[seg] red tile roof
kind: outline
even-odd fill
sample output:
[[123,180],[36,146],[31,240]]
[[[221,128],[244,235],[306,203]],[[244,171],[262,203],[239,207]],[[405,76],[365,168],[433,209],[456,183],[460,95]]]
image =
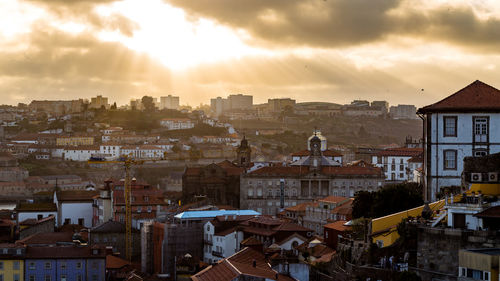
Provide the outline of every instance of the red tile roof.
[[423,148],[408,148],[403,147],[399,148],[392,148],[381,151],[374,155],[379,156],[400,156],[417,157],[421,156],[423,153]]
[[67,191],[61,191],[57,192],[57,197],[58,201],[93,201],[93,196],[98,195],[98,191],[75,190],[69,190]]
[[324,229],[325,228],[336,230],[342,232],[352,229],[351,228],[350,226],[345,226],[343,225],[347,222],[345,221],[337,221],[335,222],[334,222],[324,225]]
[[106,269],[119,269],[130,265],[130,263],[128,261],[112,255],[107,255],[106,258]]
[[476,214],[473,216],[484,218],[500,218],[500,206],[493,206],[495,207],[491,207]]
[[[321,174],[330,175],[382,175],[382,169],[377,167],[369,166],[364,167],[362,166],[345,166],[339,167],[327,166],[321,168]],[[304,175],[309,173],[309,166],[272,166],[270,167],[263,167],[248,174],[253,175],[276,175],[280,176],[293,175]]]
[[61,258],[65,259],[78,258],[105,258],[105,249],[98,249],[99,252],[97,254],[93,254],[93,249],[89,246],[51,246],[47,247],[43,246],[38,246],[34,247],[27,247],[26,258],[43,259],[56,259]]
[[304,202],[306,203],[301,203],[295,206],[293,206],[285,208],[286,211],[295,212],[305,211],[308,206],[314,206],[318,204],[317,202]]
[[319,202],[332,203],[338,203],[343,202],[349,200],[349,198],[337,196],[329,196],[318,200]]
[[433,104],[424,107],[419,109],[417,113],[446,112],[481,112],[496,111],[500,110],[500,90],[497,89],[478,80],[477,80],[464,88],[442,100]]
[[352,214],[352,204],[354,200],[354,199],[351,198],[348,202],[339,206],[338,206],[331,211],[331,213],[336,214],[344,215],[348,216]]

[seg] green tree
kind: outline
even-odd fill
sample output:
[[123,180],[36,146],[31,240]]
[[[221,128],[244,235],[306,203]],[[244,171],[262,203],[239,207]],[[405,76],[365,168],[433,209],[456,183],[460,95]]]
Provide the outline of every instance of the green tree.
[[145,111],[150,112],[154,112],[156,108],[152,97],[150,96],[143,96],[141,100],[141,102],[143,106]]
[[374,193],[367,191],[359,191],[355,194],[355,198],[352,205],[353,211],[352,216],[353,214],[353,218],[359,218],[363,217],[368,218],[372,217],[372,207],[374,195]]

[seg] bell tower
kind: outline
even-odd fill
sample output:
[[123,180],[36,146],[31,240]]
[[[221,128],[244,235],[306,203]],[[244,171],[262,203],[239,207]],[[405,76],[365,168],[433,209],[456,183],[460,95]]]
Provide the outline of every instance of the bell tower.
[[251,149],[249,145],[248,146],[248,142],[245,137],[244,135],[241,141],[240,145],[237,149],[237,165],[241,167],[249,167],[251,162]]
[[321,151],[321,139],[317,136],[315,131],[314,135],[310,140],[310,155],[309,159],[310,161],[309,165],[312,170],[319,170],[321,167],[322,152]]

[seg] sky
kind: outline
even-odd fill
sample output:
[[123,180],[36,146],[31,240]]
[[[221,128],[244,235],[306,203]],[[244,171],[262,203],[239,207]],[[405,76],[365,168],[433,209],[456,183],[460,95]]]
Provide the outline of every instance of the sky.
[[0,8],[0,104],[14,104],[43,99],[73,99],[104,95],[119,105],[128,103],[130,99],[149,95],[157,97],[170,94],[180,96],[181,104],[197,105],[210,103],[210,98],[240,93],[254,95],[254,103],[264,103],[269,98],[291,97],[298,101],[324,101],[345,104],[355,99],[386,100],[391,104],[413,104],[420,106],[434,103],[478,79],[500,89],[500,2],[495,0],[418,0],[146,0],[1,0]]

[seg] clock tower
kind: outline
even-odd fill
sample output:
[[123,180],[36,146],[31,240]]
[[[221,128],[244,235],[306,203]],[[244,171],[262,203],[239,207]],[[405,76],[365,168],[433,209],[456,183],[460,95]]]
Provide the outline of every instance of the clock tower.
[[322,154],[321,151],[321,139],[315,134],[310,140],[310,155],[309,159],[310,163],[309,164],[311,169],[314,170],[319,170],[321,167]]

